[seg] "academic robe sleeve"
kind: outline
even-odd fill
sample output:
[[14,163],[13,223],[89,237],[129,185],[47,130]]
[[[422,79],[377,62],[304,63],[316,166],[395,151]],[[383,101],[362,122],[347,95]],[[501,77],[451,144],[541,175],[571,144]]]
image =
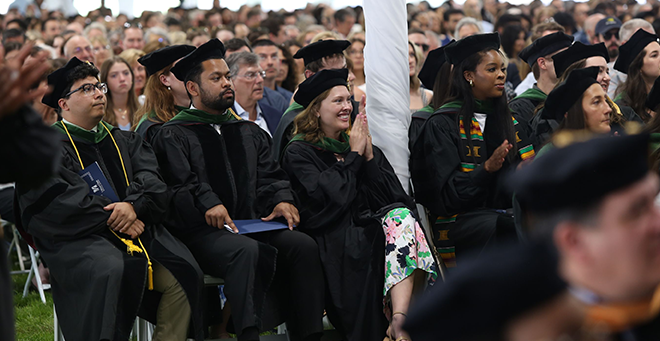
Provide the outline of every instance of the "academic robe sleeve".
[[268,134],[260,128],[255,127],[253,130],[258,132],[253,135],[258,155],[257,158],[257,185],[256,189],[257,195],[257,199],[256,203],[258,208],[265,209],[261,214],[269,215],[277,204],[284,202],[295,204],[294,197],[287,174],[273,157],[272,141]]
[[158,172],[158,162],[151,146],[147,143],[137,133],[128,134],[128,143],[131,165],[133,176],[129,187],[127,188],[125,202],[131,202],[138,218],[148,225],[160,223],[165,216],[169,200],[168,195],[167,186],[161,178]]
[[484,203],[487,197],[489,185],[494,178],[494,174],[488,173],[482,164],[476,166],[472,172],[464,172],[460,170],[461,163],[458,144],[458,132],[453,132],[443,123],[447,120],[442,117],[431,117],[428,123],[414,148],[423,148],[421,152],[415,151],[416,156],[411,159],[412,165],[412,175],[417,201],[436,214],[444,216],[449,216],[467,211]]
[[162,174],[175,202],[178,196],[185,202],[189,198],[193,198],[195,206],[203,216],[212,207],[223,204],[221,200],[213,191],[210,185],[204,182],[199,181],[197,174],[193,171],[189,161],[190,145],[189,141],[184,134],[176,130],[181,129],[175,126],[162,129],[153,141],[153,146],[156,153]]
[[400,182],[392,166],[382,151],[374,145],[373,149],[374,153],[374,157],[371,161],[365,162],[364,171],[363,175],[361,179],[364,183],[364,188],[363,193],[368,199],[371,210],[375,212],[387,205],[397,202],[404,203],[409,209],[414,209],[415,205],[411,197],[407,195]]
[[2,160],[2,167],[0,167],[0,183],[20,182],[25,186],[37,185],[56,172],[59,166],[60,146],[57,132],[43,124],[42,119],[30,106],[24,106],[15,113],[0,120],[0,160]]
[[305,222],[305,229],[312,229],[326,226],[318,220],[331,221],[337,214],[347,215],[358,193],[358,188],[357,184],[360,171],[364,161],[363,157],[356,152],[349,152],[344,160],[337,162],[327,169],[322,169],[321,161],[315,154],[313,148],[299,143],[293,143],[285,151],[282,162],[284,168],[291,178],[295,178],[300,183],[306,202],[300,203],[305,207],[310,209],[310,216],[317,218]]
[[53,240],[70,240],[97,233],[107,229],[107,222],[112,212],[103,210],[111,201],[103,196],[89,195],[89,188],[86,182],[75,172],[68,169],[65,165],[74,163],[65,153],[62,157],[63,163],[57,174],[51,177],[38,187],[31,189],[20,182],[16,184],[21,223],[25,230],[36,237]]

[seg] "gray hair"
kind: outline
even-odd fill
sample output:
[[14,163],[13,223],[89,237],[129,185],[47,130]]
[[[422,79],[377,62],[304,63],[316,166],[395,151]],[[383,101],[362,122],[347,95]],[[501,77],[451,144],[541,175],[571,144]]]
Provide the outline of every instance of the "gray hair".
[[471,17],[467,17],[462,18],[457,24],[454,34],[454,38],[457,40],[462,38],[463,37],[459,37],[459,32],[462,27],[468,25],[472,25],[476,27],[478,31],[478,33],[483,33],[483,29],[479,21]]
[[638,29],[643,29],[647,31],[655,34],[655,31],[651,23],[650,23],[645,20],[637,18],[638,19],[632,19],[626,22],[621,26],[619,35],[619,39],[621,43],[627,42]]
[[107,31],[106,26],[99,22],[93,22],[87,26],[83,31],[83,35],[86,37],[88,37],[90,31],[94,29],[98,29],[98,30],[102,31],[104,37],[107,36]]
[[149,39],[150,35],[157,35],[163,37],[169,44],[169,38],[167,30],[163,28],[155,26],[147,29],[144,31],[144,35],[143,38],[145,42],[145,44],[151,42],[147,39]]
[[241,52],[239,53],[234,53],[226,57],[226,62],[230,70],[231,76],[236,76],[238,73],[241,66],[259,66],[259,57],[257,54],[250,52]]

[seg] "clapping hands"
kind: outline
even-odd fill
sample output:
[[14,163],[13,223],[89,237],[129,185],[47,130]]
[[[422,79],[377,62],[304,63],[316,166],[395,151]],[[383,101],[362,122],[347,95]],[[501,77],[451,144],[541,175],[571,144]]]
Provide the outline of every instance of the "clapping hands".
[[362,111],[356,118],[353,124],[350,135],[349,142],[352,151],[356,152],[360,155],[364,156],[367,161],[373,160],[373,151],[372,138],[370,133],[366,114]]

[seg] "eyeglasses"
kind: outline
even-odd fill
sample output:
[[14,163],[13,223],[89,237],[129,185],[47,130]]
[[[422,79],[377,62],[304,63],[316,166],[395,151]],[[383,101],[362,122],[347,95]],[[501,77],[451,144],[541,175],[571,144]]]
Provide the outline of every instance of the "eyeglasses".
[[95,84],[89,83],[83,84],[83,85],[76,89],[71,91],[62,97],[68,97],[73,94],[77,92],[82,90],[84,94],[84,95],[89,96],[95,93],[96,88],[97,89],[102,92],[100,93],[106,94],[108,89],[106,83],[103,83],[99,82]]
[[73,52],[74,54],[75,55],[80,53],[84,51],[91,53],[93,51],[91,46],[88,46],[84,47],[76,47]]
[[238,77],[246,79],[247,81],[251,81],[255,80],[258,75],[265,79],[266,75],[266,72],[264,71],[260,71],[258,72],[248,72],[242,75],[238,75],[235,77]]
[[101,51],[108,50],[111,48],[110,45],[106,45],[104,46],[100,46],[96,47],[93,49],[94,53],[97,53]]
[[614,36],[618,41],[619,37],[619,30],[612,30],[605,32],[603,35],[604,40],[609,40]]

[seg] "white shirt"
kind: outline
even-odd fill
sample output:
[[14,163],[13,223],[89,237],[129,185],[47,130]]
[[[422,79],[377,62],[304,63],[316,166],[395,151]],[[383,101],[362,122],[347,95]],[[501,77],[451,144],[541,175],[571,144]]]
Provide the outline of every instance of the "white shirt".
[[[262,110],[258,104],[256,104],[257,116],[256,120],[253,122],[261,128],[268,133],[268,135],[272,137],[272,135],[268,128],[267,124],[262,114]],[[250,121],[249,114],[246,110],[241,107],[239,103],[235,101],[234,103],[235,105],[236,113],[242,120]]]
[[532,88],[535,83],[536,83],[536,79],[534,77],[532,72],[529,72],[525,79],[515,88],[515,92],[517,96],[521,94],[525,91]]
[[483,135],[485,129],[487,114],[481,113],[474,113],[474,117],[475,117],[479,124],[480,129]]
[[[63,118],[62,117],[62,121],[67,124],[74,126],[87,131],[91,131],[87,129],[86,129],[79,126],[70,122]],[[95,126],[90,130],[93,132],[95,133],[98,132],[97,127],[99,125]]]

